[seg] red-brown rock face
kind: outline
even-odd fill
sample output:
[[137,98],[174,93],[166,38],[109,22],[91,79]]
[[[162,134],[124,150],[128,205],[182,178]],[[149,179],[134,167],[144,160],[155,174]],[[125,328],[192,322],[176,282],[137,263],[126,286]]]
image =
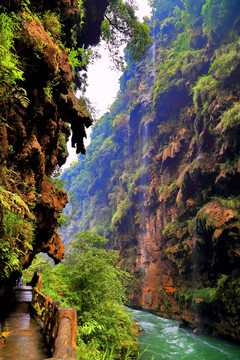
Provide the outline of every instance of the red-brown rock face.
[[[66,193],[56,187],[50,177],[57,165],[62,166],[65,162],[67,155],[66,143],[72,130],[72,144],[77,148],[77,152],[85,152],[82,138],[86,135],[85,128],[91,125],[91,119],[86,109],[85,103],[74,96],[71,86],[73,78],[73,70],[69,61],[68,52],[63,45],[63,41],[70,48],[76,45],[70,36],[72,28],[79,23],[79,9],[76,1],[60,1],[52,3],[31,1],[28,7],[17,1],[4,2],[0,16],[3,12],[10,25],[6,24],[14,34],[9,41],[2,36],[4,46],[9,47],[10,56],[17,61],[18,67],[16,71],[22,71],[23,80],[19,79],[13,89],[10,76],[5,79],[6,86],[4,90],[4,80],[0,86],[0,138],[1,142],[0,157],[0,190],[1,196],[6,194],[5,199],[1,197],[0,218],[0,230],[2,239],[0,261],[0,284],[5,290],[4,282],[6,278],[15,277],[22,268],[28,266],[37,252],[47,252],[57,263],[64,258],[64,247],[61,239],[56,232],[59,225],[59,217],[68,200]],[[92,34],[92,40],[84,40],[85,35],[78,33],[77,37],[78,46],[86,46],[95,43],[99,40],[100,26],[107,4],[104,0],[96,4],[92,2],[92,7],[97,7],[99,11],[94,19],[89,20],[86,12],[84,26],[88,26],[91,32],[93,24],[97,30],[98,34]],[[8,227],[13,218],[18,225],[15,235],[9,235]],[[11,251],[8,259],[4,252],[11,242]],[[18,205],[9,207],[8,201]],[[95,11],[90,5],[88,11]],[[0,23],[1,34],[3,24]]]

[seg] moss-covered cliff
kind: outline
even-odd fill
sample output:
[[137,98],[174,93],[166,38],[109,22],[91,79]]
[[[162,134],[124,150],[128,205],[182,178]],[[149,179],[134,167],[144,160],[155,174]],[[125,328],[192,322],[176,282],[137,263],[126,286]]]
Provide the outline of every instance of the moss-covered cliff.
[[150,23],[153,40],[146,57],[136,64],[127,58],[127,66],[121,80],[121,92],[109,112],[94,125],[92,136],[92,142],[88,149],[86,158],[81,157],[63,176],[79,204],[71,224],[63,232],[65,238],[72,236],[79,229],[91,229],[109,238],[112,246],[119,250],[119,263],[135,275],[129,294],[130,304],[154,311],[164,316],[182,320],[186,324],[239,341],[240,337],[239,318],[240,314],[239,291],[240,232],[239,181],[240,140],[239,135],[240,23],[239,18],[240,6],[238,1],[208,0],[164,1],[152,1],[153,15]]
[[54,1],[8,1],[2,0],[0,8],[0,136],[1,141],[0,156],[0,231],[1,235],[0,250],[0,297],[14,284],[22,268],[28,266],[35,254],[42,251],[48,253],[57,263],[64,257],[64,248],[61,240],[56,231],[62,210],[68,201],[66,193],[56,187],[50,178],[57,165],[62,166],[67,156],[66,143],[69,137],[71,128],[73,134],[72,141],[78,152],[84,152],[83,139],[86,127],[90,126],[91,119],[83,102],[75,98],[73,82],[76,78],[75,70],[84,64],[77,49],[96,44],[99,40],[101,24],[108,2],[104,0],[88,2],[64,0]]

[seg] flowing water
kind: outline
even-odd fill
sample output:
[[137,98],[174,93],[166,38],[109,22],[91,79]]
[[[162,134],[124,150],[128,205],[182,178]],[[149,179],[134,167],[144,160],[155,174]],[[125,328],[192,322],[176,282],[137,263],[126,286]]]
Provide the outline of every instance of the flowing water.
[[180,360],[240,360],[240,347],[227,341],[211,336],[193,334],[191,330],[179,328],[178,322],[172,320],[164,319],[150,313],[137,310],[129,309],[129,312],[134,315],[134,320],[139,324],[140,328],[144,329],[146,332],[138,337],[140,345],[141,360],[159,360],[163,359]]

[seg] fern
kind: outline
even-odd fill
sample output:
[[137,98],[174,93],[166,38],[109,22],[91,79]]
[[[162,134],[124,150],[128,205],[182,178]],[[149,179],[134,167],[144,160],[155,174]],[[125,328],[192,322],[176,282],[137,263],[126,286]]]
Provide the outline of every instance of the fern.
[[0,44],[1,42],[0,51],[0,75],[1,87],[5,91],[0,95],[4,97],[9,96],[9,92],[12,87],[17,86],[17,82],[20,80],[23,80],[23,71],[19,67],[19,59],[16,53],[14,45],[14,39],[19,38],[19,29],[20,29],[18,17],[13,13],[10,15],[3,12],[0,16]]
[[27,205],[20,197],[20,196],[9,191],[0,186],[0,234],[1,238],[0,247],[0,279],[8,278],[12,271],[20,271],[24,259],[26,254],[29,250],[33,250],[33,244],[35,236],[35,230],[34,226],[35,218],[31,213]]
[[0,204],[4,211],[5,210],[15,212],[24,216],[28,216],[31,220],[35,220],[35,218],[31,213],[27,205],[18,195],[6,190],[1,186],[0,187]]

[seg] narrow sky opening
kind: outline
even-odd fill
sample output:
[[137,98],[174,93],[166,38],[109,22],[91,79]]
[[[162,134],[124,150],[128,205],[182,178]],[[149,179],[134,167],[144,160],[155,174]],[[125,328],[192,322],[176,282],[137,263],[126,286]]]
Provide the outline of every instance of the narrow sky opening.
[[[91,104],[95,109],[97,118],[99,118],[107,112],[110,106],[114,101],[118,92],[119,88],[119,80],[122,73],[121,71],[113,70],[113,65],[110,59],[107,51],[104,46],[104,44],[100,44],[99,48],[100,50],[101,58],[96,60],[88,65],[87,72],[87,81],[88,85],[84,97],[88,98]],[[142,20],[144,16],[150,16],[150,7],[147,0],[135,0],[138,7],[137,14],[138,18]],[[68,147],[69,155],[67,159],[66,164],[62,166],[62,171],[69,167],[72,162],[78,159],[75,149],[71,147],[71,141],[69,141],[67,145]],[[91,141],[90,137],[91,129],[87,129],[87,138],[84,142],[86,148]],[[78,92],[76,96],[81,96]]]

